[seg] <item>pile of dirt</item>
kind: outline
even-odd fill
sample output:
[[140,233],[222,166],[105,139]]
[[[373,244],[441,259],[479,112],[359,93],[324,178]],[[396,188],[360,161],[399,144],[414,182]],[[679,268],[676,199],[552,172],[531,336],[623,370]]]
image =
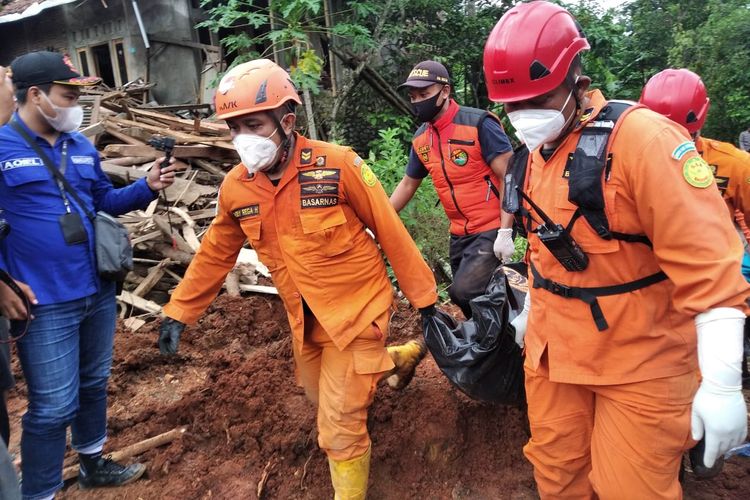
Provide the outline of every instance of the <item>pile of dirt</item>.
[[[131,485],[113,490],[80,491],[74,481],[57,497],[64,499],[89,499],[256,498],[260,481],[263,499],[320,499],[333,497],[325,456],[317,447],[314,410],[294,381],[290,334],[283,307],[278,299],[258,296],[242,299],[221,296],[199,322],[184,333],[178,357],[161,357],[156,346],[158,321],[134,333],[119,327],[110,390],[110,439],[105,449],[114,450],[177,427],[188,427],[184,438],[138,457],[148,465],[148,477]],[[522,446],[527,441],[526,419],[522,410],[474,402],[454,389],[428,356],[409,387],[398,393],[384,385],[378,392],[370,412],[369,426],[374,445],[369,499],[429,498],[434,499],[537,499],[531,466],[522,455]],[[722,475],[713,481],[696,482],[689,475],[685,487],[686,499],[750,498],[750,461],[736,456],[729,460]],[[393,318],[391,343],[420,335],[418,314],[404,305]],[[21,379],[12,399],[16,452],[24,389]]]

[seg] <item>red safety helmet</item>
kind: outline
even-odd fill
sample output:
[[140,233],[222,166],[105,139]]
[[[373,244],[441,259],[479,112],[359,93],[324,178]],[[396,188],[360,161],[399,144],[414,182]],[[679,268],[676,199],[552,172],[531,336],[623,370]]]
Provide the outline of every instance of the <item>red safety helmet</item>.
[[644,87],[640,99],[640,103],[682,125],[692,134],[697,133],[704,125],[710,105],[710,101],[704,84],[698,75],[687,69],[666,69],[651,77]]
[[256,112],[274,110],[289,101],[301,104],[297,91],[287,72],[272,61],[265,59],[257,59],[239,65],[227,72],[220,82],[214,98],[216,117],[223,120]]
[[544,1],[536,1],[517,5],[505,13],[493,29],[486,42],[484,52],[484,70],[490,100],[497,102],[513,102],[529,99],[546,93],[556,88],[564,81],[571,63],[578,53],[590,47],[578,23],[568,11],[557,5]]

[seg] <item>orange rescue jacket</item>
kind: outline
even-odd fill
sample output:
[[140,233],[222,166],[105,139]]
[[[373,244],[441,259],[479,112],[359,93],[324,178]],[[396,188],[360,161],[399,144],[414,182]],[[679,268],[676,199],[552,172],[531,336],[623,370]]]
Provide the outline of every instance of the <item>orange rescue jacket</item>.
[[[712,169],[715,176],[717,185],[732,215],[747,237],[745,221],[750,220],[750,154],[735,147],[731,144],[699,136],[695,143],[699,153]],[[740,212],[744,217],[742,224],[735,213]]]
[[[296,345],[302,346],[304,334],[303,299],[338,348],[342,349],[393,304],[393,291],[378,244],[388,258],[402,290],[415,308],[422,308],[435,303],[437,298],[434,276],[391,205],[385,192],[370,168],[349,148],[307,139],[295,133],[295,145],[289,164],[277,187],[263,173],[250,177],[242,163],[230,171],[220,188],[217,214],[187,272],[164,309],[166,315],[184,323],[194,323],[217,294],[227,274],[232,268],[246,239],[258,253],[259,258],[268,268],[286,309]],[[369,227],[377,237],[378,243],[364,231]]]
[[[535,235],[530,233],[528,258],[543,277],[570,287],[605,287],[634,281],[662,270],[670,279],[627,293],[598,298],[610,328],[598,332],[587,303],[563,297],[542,289],[531,289],[532,302],[526,338],[526,361],[533,370],[543,369],[553,382],[588,384],[622,384],[683,374],[697,369],[695,315],[716,307],[734,307],[744,311],[750,289],[740,273],[742,249],[706,163],[699,157],[682,128],[658,114],[642,107],[625,114],[618,122],[610,140],[611,169],[603,186],[606,213],[612,232],[646,235],[653,245],[602,239],[582,217],[572,227],[571,234],[591,260],[582,272],[567,272]],[[585,110],[576,129],[566,137],[546,162],[538,149],[529,155],[525,193],[556,222],[565,228],[578,208],[568,200],[568,181],[564,174],[568,157],[575,149],[584,125],[597,115],[606,102],[600,91],[592,91],[584,99]],[[540,363],[544,355],[548,363]]]
[[460,106],[452,100],[445,114],[434,123],[425,123],[416,132],[412,142],[413,148],[422,163],[429,172],[441,203],[450,221],[450,233],[457,236],[462,236],[500,228],[500,203],[497,177],[483,159],[479,138],[478,127],[484,118],[499,120],[495,115],[486,111]]

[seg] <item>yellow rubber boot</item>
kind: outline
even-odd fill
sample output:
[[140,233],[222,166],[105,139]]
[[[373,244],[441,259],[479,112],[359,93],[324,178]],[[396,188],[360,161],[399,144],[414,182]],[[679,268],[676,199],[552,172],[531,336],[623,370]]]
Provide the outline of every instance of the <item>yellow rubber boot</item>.
[[366,499],[371,455],[371,445],[367,450],[364,455],[349,460],[339,461],[329,458],[329,465],[332,483],[335,493],[334,500],[362,500]]
[[416,368],[427,353],[427,346],[422,338],[409,341],[405,344],[386,347],[396,367],[385,375],[388,385],[394,389],[400,390],[406,387],[414,376]]

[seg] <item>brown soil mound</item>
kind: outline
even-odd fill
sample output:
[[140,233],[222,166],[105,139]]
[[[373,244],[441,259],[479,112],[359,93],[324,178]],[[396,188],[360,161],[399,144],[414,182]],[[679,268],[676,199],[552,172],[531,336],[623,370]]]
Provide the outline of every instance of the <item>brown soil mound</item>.
[[[261,491],[264,499],[332,499],[326,459],[317,447],[314,410],[294,381],[289,330],[282,305],[277,299],[254,296],[243,300],[221,296],[197,325],[186,330],[178,357],[162,358],[156,346],[157,321],[133,334],[121,328],[118,332],[110,391],[110,438],[106,450],[115,450],[182,425],[189,429],[183,439],[138,457],[148,465],[148,477],[131,485],[113,490],[80,491],[74,481],[58,496],[63,499],[158,499],[257,498],[258,484],[265,472],[267,479]],[[385,386],[380,389],[370,412],[369,424],[373,441],[373,460],[369,499],[537,499],[531,467],[520,451],[527,438],[525,415],[518,409],[478,403],[455,390],[428,356],[409,387],[398,393]],[[698,483],[688,474],[684,495],[690,499],[729,499],[750,498],[750,460],[733,456],[718,479]],[[403,306],[394,319],[391,342],[419,336],[417,312]],[[22,411],[23,383],[20,379],[10,406],[13,411],[15,443],[20,433],[17,423]]]

